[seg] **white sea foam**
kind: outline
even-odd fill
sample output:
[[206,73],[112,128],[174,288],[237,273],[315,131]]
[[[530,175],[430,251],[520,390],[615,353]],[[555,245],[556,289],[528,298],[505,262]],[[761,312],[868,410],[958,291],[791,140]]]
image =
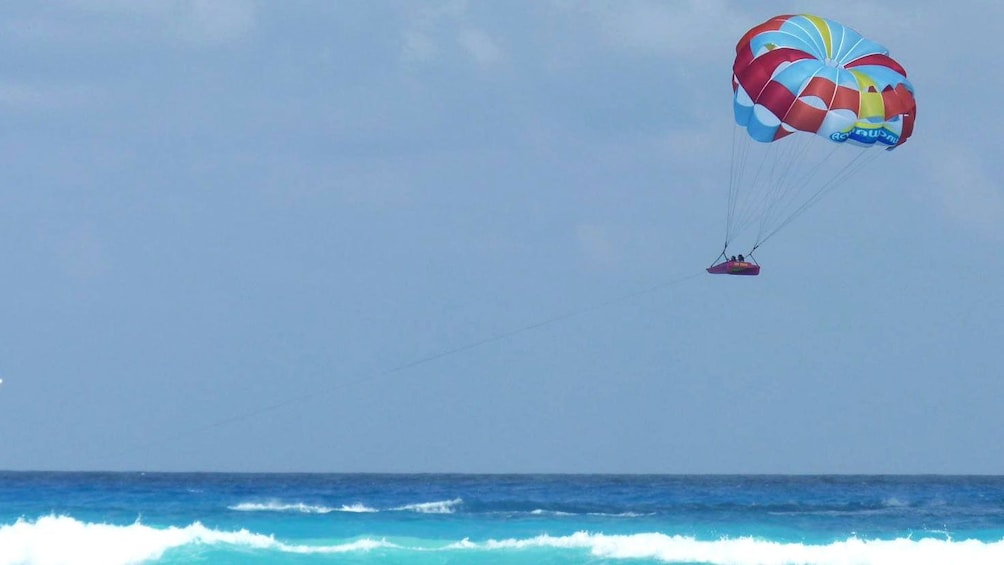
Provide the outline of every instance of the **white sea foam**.
[[[244,502],[228,507],[230,510],[252,512],[294,512],[312,514],[322,514],[334,512],[368,513],[379,512],[379,510],[360,503],[345,505],[336,508],[318,505],[313,505],[302,503],[290,503],[279,501],[270,501],[266,502]],[[450,514],[455,512],[455,508],[464,502],[461,498],[449,500],[410,504],[391,508],[392,511],[408,511],[427,514]]]
[[229,546],[237,548],[307,554],[331,554],[369,551],[374,549],[399,547],[385,540],[361,539],[339,544],[318,546],[288,544],[278,541],[274,537],[251,532],[245,529],[234,531],[221,531],[208,528],[197,522],[185,527],[156,528],[137,523],[125,526],[82,522],[68,516],[45,516],[34,521],[20,520],[13,524],[0,526],[0,565],[27,564],[39,565],[90,564],[111,565],[130,564],[160,559],[166,551],[187,546]]
[[397,511],[412,511],[420,513],[433,514],[450,514],[455,512],[455,507],[463,503],[463,499],[457,498],[451,500],[412,504],[398,507],[391,509]]
[[537,515],[560,516],[574,516],[575,514],[573,513],[558,511],[539,509],[535,509],[530,512],[531,515]]
[[653,559],[668,563],[704,563],[716,565],[788,565],[793,563],[819,565],[900,565],[904,563],[915,565],[930,565],[950,563],[965,563],[969,565],[996,564],[1004,563],[1004,540],[990,543],[975,540],[955,541],[928,539],[863,540],[854,538],[825,545],[774,542],[747,537],[707,541],[681,536],[671,536],[659,533],[647,533],[628,535],[608,535],[579,532],[569,536],[555,537],[546,535],[525,539],[492,540],[475,544],[467,540],[448,546],[460,550],[499,550],[544,547],[587,550],[593,557],[609,559]]
[[336,510],[340,512],[363,513],[371,513],[378,512],[378,510],[364,505],[360,503],[358,503],[351,505],[343,505]]
[[567,536],[541,535],[533,538],[474,541],[467,539],[444,546],[441,541],[409,539],[398,544],[384,539],[365,538],[325,545],[285,543],[271,536],[246,531],[219,531],[196,523],[183,527],[156,528],[137,523],[124,526],[88,523],[64,516],[46,516],[33,521],[23,520],[0,527],[0,565],[28,563],[42,565],[85,564],[119,565],[157,560],[169,551],[200,547],[301,554],[331,554],[362,553],[382,549],[400,552],[403,559],[410,552],[514,552],[537,548],[580,551],[595,559],[614,560],[648,559],[668,563],[703,563],[715,565],[786,565],[794,563],[812,565],[899,565],[903,563],[918,565],[961,563],[976,565],[1004,563],[1004,542],[958,541],[928,538],[919,539],[869,540],[853,538],[824,545],[773,542],[749,537],[715,540],[698,540],[691,537],[651,533],[612,535],[580,532]]
[[186,527],[153,528],[137,523],[126,526],[86,523],[64,516],[45,516],[34,521],[20,520],[13,524],[0,526],[0,564],[28,563],[41,565],[72,564],[125,564],[157,559],[167,550],[193,543],[238,545],[254,548],[266,548],[277,544],[272,537],[252,533],[245,530],[226,532],[209,529],[197,522]]
[[642,513],[632,512],[614,513],[590,512],[581,514],[563,511],[539,509],[534,509],[528,514],[539,516],[576,516],[580,515],[596,517],[625,518],[631,518],[651,516],[655,513]]
[[378,510],[368,507],[360,503],[350,505],[346,505],[336,508],[319,505],[313,505],[302,503],[287,503],[276,501],[262,502],[247,502],[228,507],[230,510],[250,512],[288,512],[310,514],[324,514],[334,512],[346,512],[359,513],[378,512]]
[[247,502],[228,507],[228,509],[236,511],[253,512],[293,512],[311,514],[323,514],[332,512],[334,509],[328,507],[316,505],[310,505],[302,503],[286,503],[274,501],[260,503],[258,502]]
[[882,500],[882,505],[886,507],[895,508],[910,507],[909,503],[901,500],[895,497],[890,497]]

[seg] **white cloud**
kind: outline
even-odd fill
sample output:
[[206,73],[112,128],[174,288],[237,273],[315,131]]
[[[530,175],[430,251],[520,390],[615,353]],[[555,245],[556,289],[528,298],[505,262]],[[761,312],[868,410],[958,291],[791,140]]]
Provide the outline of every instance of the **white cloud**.
[[4,107],[23,108],[38,108],[47,106],[46,101],[46,93],[36,87],[31,87],[23,84],[15,83],[7,83],[5,84],[0,84],[0,106]]
[[95,12],[126,14],[154,15],[162,17],[171,12],[174,8],[172,3],[158,0],[62,0],[61,4],[67,8]]
[[231,41],[243,37],[254,29],[256,18],[256,4],[250,0],[192,0],[186,5],[179,23],[179,30],[184,38],[195,41],[215,43]]
[[407,64],[430,62],[438,57],[442,51],[440,47],[441,39],[441,29],[443,22],[457,19],[465,13],[467,8],[465,1],[447,0],[439,2],[422,3],[416,12],[408,14],[407,18],[411,25],[402,32],[402,46],[401,59]]
[[430,63],[453,52],[459,52],[478,66],[485,67],[493,65],[505,59],[505,54],[495,39],[482,29],[467,25],[468,8],[466,1],[451,0],[442,2],[421,4],[421,9],[409,18],[411,25],[402,32],[402,42],[401,59],[405,64]]
[[482,66],[489,66],[502,60],[504,56],[502,51],[489,35],[482,31],[473,29],[468,29],[459,33],[459,43],[470,57],[478,64]]
[[439,55],[439,49],[434,39],[427,33],[413,29],[404,32],[402,42],[402,58],[405,63],[425,63],[433,60]]
[[626,0],[621,2],[599,3],[574,3],[560,1],[555,4],[562,8],[580,11],[592,20],[607,43],[613,47],[648,54],[663,56],[683,56],[689,59],[715,57],[729,49],[749,22],[724,0],[696,0],[665,2],[658,2],[643,0]]
[[230,42],[246,36],[255,28],[258,8],[256,0],[188,0],[169,2],[154,0],[62,0],[58,10],[39,10],[32,14],[3,21],[4,35],[23,41],[37,42],[108,43],[125,41],[135,43],[148,43],[152,40],[179,41],[198,44]]

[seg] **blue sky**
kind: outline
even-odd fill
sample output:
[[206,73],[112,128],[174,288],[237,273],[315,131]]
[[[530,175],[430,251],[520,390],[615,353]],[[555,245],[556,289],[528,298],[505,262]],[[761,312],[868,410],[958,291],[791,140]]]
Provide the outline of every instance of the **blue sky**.
[[[0,9],[0,292],[0,469],[127,470],[772,473],[998,473],[1003,469],[1000,346],[1003,342],[1004,202],[997,130],[1003,76],[996,43],[1004,5],[996,2],[570,1],[327,2],[62,0],[6,3]],[[839,20],[889,48],[918,90],[917,132],[905,146],[878,159],[760,249],[760,278],[715,277],[701,273],[721,248],[732,137],[730,72],[735,43],[745,30],[774,15],[803,11]]]

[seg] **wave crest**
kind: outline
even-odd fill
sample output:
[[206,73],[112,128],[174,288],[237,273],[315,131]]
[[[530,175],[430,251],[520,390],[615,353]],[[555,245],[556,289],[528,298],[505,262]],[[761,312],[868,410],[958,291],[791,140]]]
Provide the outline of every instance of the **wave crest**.
[[277,501],[263,502],[247,502],[228,507],[228,509],[235,511],[252,512],[292,512],[308,514],[325,514],[333,512],[340,512],[363,513],[378,512],[378,510],[368,507],[360,503],[349,505],[342,505],[341,507],[335,508],[319,505],[313,505],[302,503],[286,503]]
[[775,542],[749,537],[705,541],[686,536],[646,533],[623,535],[609,535],[578,532],[570,536],[556,537],[545,535],[524,539],[491,540],[478,544],[468,540],[452,545],[452,549],[482,549],[489,550],[538,548],[543,547],[588,550],[593,557],[609,559],[652,559],[668,563],[706,563],[710,565],[787,565],[795,562],[816,565],[843,565],[847,563],[866,565],[899,565],[903,563],[918,565],[953,563],[982,564],[1004,563],[1004,540],[988,543],[977,540],[956,541],[928,538],[914,540],[902,538],[890,540],[864,540],[853,538],[824,545]]
[[457,498],[451,500],[412,504],[396,507],[391,510],[398,511],[410,511],[429,514],[451,514],[455,512],[455,508],[463,503],[463,499]]
[[34,521],[20,519],[13,524],[0,526],[0,564],[15,563],[79,563],[82,556],[87,556],[87,561],[112,565],[141,562],[160,558],[165,551],[192,543],[236,545],[259,549],[273,547],[279,544],[271,537],[243,530],[227,532],[210,529],[197,522],[185,527],[154,528],[137,523],[127,526],[79,522],[69,516],[43,516]]
[[401,547],[382,539],[378,540],[366,538],[329,545],[302,545],[282,543],[271,536],[251,532],[245,529],[234,531],[222,531],[208,528],[197,522],[184,527],[155,528],[137,522],[130,525],[103,524],[82,522],[67,516],[45,516],[33,521],[20,519],[13,524],[0,526],[0,565],[32,563],[56,564],[77,563],[83,562],[107,565],[125,565],[160,559],[168,551],[190,545],[229,546],[247,549],[303,554],[331,554],[372,551],[376,549]]

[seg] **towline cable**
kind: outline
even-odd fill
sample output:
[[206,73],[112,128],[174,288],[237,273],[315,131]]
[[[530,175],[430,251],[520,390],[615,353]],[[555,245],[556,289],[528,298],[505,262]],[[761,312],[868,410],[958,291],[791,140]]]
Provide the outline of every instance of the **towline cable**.
[[671,287],[678,285],[703,275],[706,271],[702,270],[695,273],[680,277],[560,314],[526,325],[479,339],[451,348],[442,350],[380,371],[374,372],[352,379],[344,380],[269,404],[256,407],[240,413],[148,442],[137,445],[118,451],[115,456],[121,456],[162,446],[190,436],[253,418],[288,406],[313,400],[336,391],[400,373],[416,367],[536,330],[593,312],[601,310]]

